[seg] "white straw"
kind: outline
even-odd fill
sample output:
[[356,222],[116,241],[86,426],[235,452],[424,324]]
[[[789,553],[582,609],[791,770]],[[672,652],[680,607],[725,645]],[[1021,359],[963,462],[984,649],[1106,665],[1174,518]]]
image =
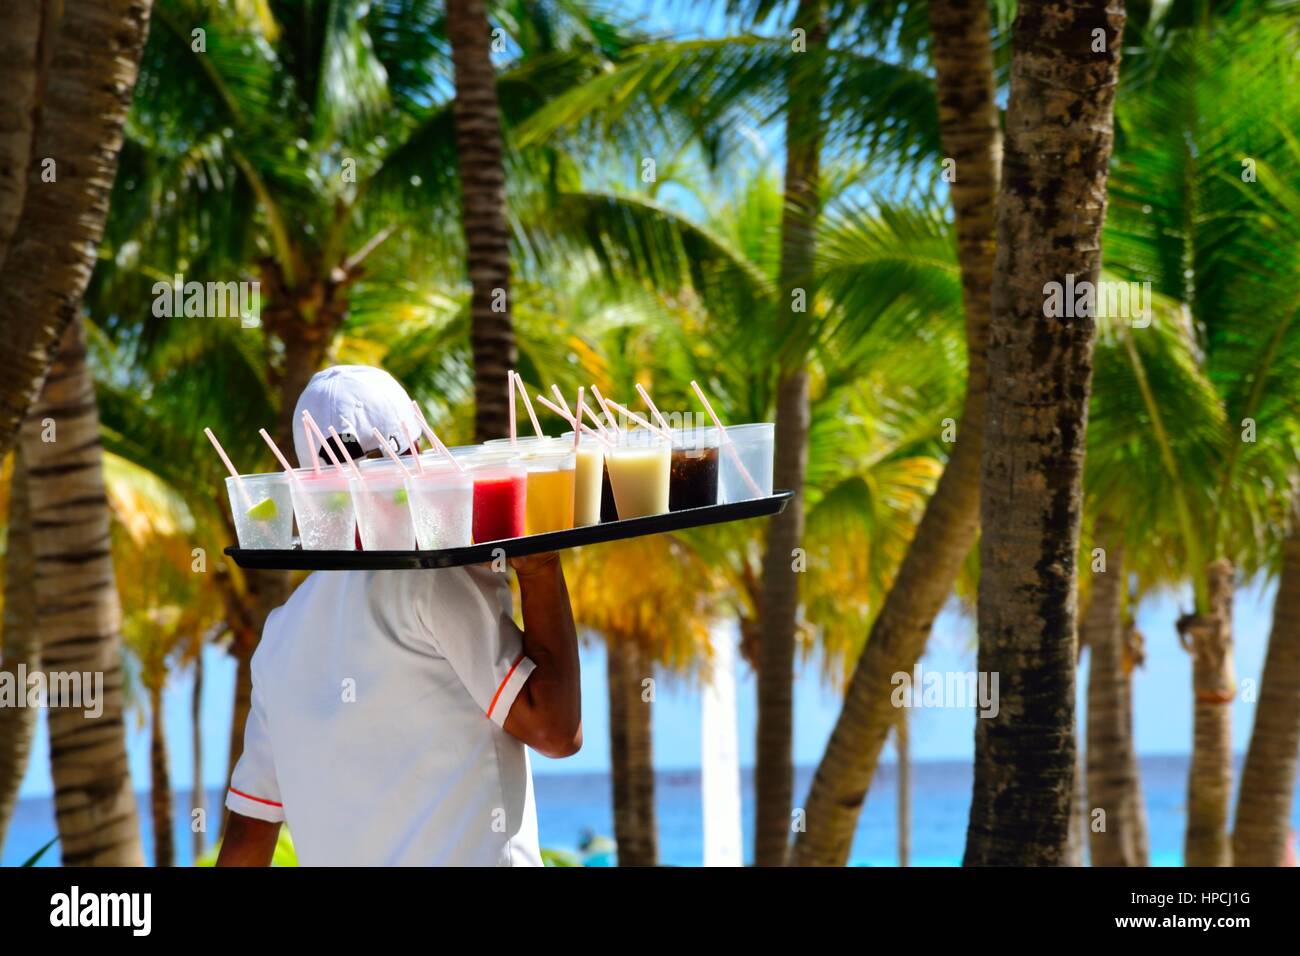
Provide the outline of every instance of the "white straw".
[[671,431],[670,426],[659,411],[646,390],[640,383],[636,383],[635,388],[638,393],[647,406],[656,422],[665,430]]
[[303,420],[310,428],[320,443],[328,458],[335,466],[340,475],[345,472],[341,461],[335,453],[332,447],[308,410],[304,409],[303,414]]
[[253,504],[241,477],[233,465],[230,459],[210,428],[205,427],[204,432],[228,470],[247,506],[251,508]]
[[394,463],[402,474],[407,478],[412,477],[411,473],[402,462],[399,457],[383,434],[376,428],[372,428],[372,433],[379,443],[381,448]]
[[612,400],[606,399],[606,405],[615,409],[629,418],[636,424],[647,429],[656,434],[671,444],[674,442],[670,431],[666,431]]
[[617,423],[613,416],[610,412],[608,406],[608,402],[602,395],[597,386],[594,383],[591,387],[591,392],[595,397],[608,420],[609,425],[612,430],[617,431],[618,427]]
[[284,468],[286,473],[292,480],[299,480],[293,469],[274,441],[264,428],[260,428],[259,433]]
[[348,452],[341,437],[332,424],[328,429],[330,434],[336,441],[344,459],[348,464],[354,477],[358,480],[364,480],[364,477]]
[[[575,422],[579,422],[585,405],[585,396],[584,387],[579,386],[576,407]],[[580,440],[581,430],[575,424],[574,433],[574,447],[575,451],[578,449]]]
[[464,472],[464,468],[458,460],[438,437],[429,425],[422,410],[417,402],[412,401],[412,405],[424,432],[431,444],[453,464],[459,472]]
[[535,431],[537,437],[544,437],[543,433],[531,401],[528,395],[521,376],[515,371],[514,376],[515,382],[524,401],[525,407]]
[[512,368],[508,374],[509,430],[509,437],[511,445],[515,446],[517,442],[516,409],[515,402],[515,385],[514,383],[515,373]]
[[708,399],[696,381],[694,379],[689,383],[719,431],[720,443],[727,450],[742,476],[755,496],[762,496],[762,491],[743,464],[730,438]]
[[425,469],[423,465],[417,444],[417,438],[412,434],[409,423],[404,418],[402,422],[402,427],[408,442],[408,446],[415,460],[418,473],[421,475],[425,474]]

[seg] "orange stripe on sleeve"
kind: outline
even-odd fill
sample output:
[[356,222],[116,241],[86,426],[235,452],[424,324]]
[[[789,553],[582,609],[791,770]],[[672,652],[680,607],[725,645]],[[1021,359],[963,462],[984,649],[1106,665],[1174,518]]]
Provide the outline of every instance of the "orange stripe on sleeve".
[[498,687],[493,697],[486,715],[490,719],[502,692],[525,655],[522,651],[517,657],[511,666],[507,674]]

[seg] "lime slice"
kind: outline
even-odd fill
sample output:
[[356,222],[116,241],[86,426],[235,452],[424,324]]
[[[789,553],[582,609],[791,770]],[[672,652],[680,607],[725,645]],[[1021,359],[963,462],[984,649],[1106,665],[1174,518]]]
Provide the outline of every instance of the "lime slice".
[[270,521],[277,517],[278,513],[278,509],[275,502],[272,498],[268,497],[255,505],[246,512],[246,516],[251,519],[257,521]]
[[350,495],[346,492],[335,492],[328,495],[326,502],[326,506],[328,510],[336,512],[344,510],[350,505]]
[[399,488],[394,491],[393,500],[396,505],[406,505],[408,502],[408,497],[406,489],[402,488]]

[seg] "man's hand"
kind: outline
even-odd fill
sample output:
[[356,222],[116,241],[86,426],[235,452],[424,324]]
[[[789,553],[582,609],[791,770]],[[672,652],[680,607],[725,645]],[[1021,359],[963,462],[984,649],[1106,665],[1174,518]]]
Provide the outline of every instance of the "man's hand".
[[575,627],[559,554],[552,552],[511,558],[510,563],[518,576],[524,622],[523,651],[536,666],[512,705],[504,724],[505,731],[547,757],[566,757],[578,752],[582,742],[579,662]]
[[265,821],[243,816],[231,811],[216,863],[217,867],[265,867],[271,864],[282,823]]

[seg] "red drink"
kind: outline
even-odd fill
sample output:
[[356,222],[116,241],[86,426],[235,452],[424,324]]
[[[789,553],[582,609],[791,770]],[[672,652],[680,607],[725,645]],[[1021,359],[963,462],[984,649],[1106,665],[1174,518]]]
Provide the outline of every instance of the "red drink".
[[526,477],[523,473],[493,471],[474,476],[472,529],[474,543],[479,543],[523,536],[525,532]]

